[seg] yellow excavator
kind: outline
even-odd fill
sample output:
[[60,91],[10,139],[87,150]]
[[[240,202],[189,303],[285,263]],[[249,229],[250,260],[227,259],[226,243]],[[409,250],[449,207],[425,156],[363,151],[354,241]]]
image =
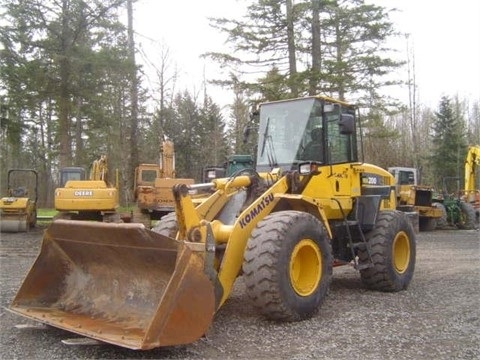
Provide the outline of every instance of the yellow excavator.
[[55,190],[54,203],[57,214],[54,218],[54,222],[59,219],[90,220],[110,222],[120,222],[121,218],[117,210],[119,206],[118,181],[118,174],[116,174],[115,186],[108,181],[108,164],[106,155],[102,155],[99,159],[93,161],[90,171],[89,178],[85,180],[85,173],[83,168],[75,167],[65,168],[61,170],[61,186]]
[[[255,169],[237,176],[217,179],[205,184],[177,184],[172,188],[176,211],[163,217],[151,230],[140,224],[124,223],[116,224],[61,220],[52,223],[45,233],[40,253],[10,305],[10,310],[21,315],[95,340],[133,349],[146,349],[195,342],[214,324],[214,315],[228,299],[236,280],[241,278],[252,304],[265,318],[277,321],[298,321],[310,318],[317,312],[328,292],[334,266],[349,265],[358,270],[365,287],[378,291],[397,292],[407,288],[414,274],[416,251],[415,233],[407,215],[396,210],[395,180],[387,170],[362,162],[357,141],[358,112],[354,106],[323,96],[301,98],[266,103],[259,105],[258,148]],[[320,143],[313,155],[305,156],[312,130],[322,127]],[[214,191],[197,206],[190,193],[206,188]]]
[[170,139],[165,138],[160,147],[160,159],[159,164],[140,164],[135,170],[134,196],[135,196],[136,205],[133,210],[132,222],[138,223],[142,223],[150,229],[152,220],[159,220],[165,215],[175,210],[175,202],[172,192],[172,187],[176,184],[181,183],[190,185],[194,183],[194,179],[182,178],[177,178],[175,168],[175,157],[174,144]]

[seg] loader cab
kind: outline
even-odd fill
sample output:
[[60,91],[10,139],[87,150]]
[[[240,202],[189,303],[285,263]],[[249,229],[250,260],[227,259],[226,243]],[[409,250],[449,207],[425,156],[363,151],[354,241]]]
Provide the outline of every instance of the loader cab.
[[223,166],[208,166],[204,167],[203,172],[203,182],[206,183],[210,182],[215,179],[219,178],[235,176],[241,174],[245,170],[247,171],[254,168],[254,161],[253,156],[249,155],[236,154],[228,156]]
[[411,187],[418,185],[418,172],[416,168],[400,167],[390,167],[386,170],[391,173],[395,180],[395,183],[397,196],[402,193],[409,193]]
[[416,168],[398,167],[389,167],[388,170],[394,177],[397,185],[417,185],[418,183],[418,179],[417,170]]
[[269,171],[274,168],[278,167],[285,171],[295,169],[299,163],[312,160],[321,166],[326,165],[357,162],[358,158],[356,141],[355,114],[355,107],[322,96],[311,97],[267,103],[260,105],[259,138],[257,153],[257,171]]

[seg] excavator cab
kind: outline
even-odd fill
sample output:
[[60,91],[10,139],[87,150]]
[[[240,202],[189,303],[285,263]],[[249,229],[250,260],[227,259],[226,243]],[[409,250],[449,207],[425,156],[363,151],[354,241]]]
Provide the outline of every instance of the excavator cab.
[[59,187],[65,187],[66,183],[71,180],[77,181],[82,180],[86,180],[85,169],[81,167],[65,167],[60,169],[59,178]]

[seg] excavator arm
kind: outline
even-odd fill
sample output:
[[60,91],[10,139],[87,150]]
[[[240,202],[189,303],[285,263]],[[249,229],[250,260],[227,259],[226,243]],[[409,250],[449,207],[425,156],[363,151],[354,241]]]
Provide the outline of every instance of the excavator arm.
[[107,182],[108,164],[106,155],[102,155],[99,159],[94,161],[91,168],[90,173],[90,180],[101,180]]
[[172,141],[166,138],[161,144],[160,153],[160,158],[161,178],[176,178],[175,167],[175,158],[174,145]]
[[475,191],[475,182],[476,178],[475,175],[477,166],[480,165],[480,148],[479,144],[474,146],[470,146],[465,160],[465,189],[466,193]]

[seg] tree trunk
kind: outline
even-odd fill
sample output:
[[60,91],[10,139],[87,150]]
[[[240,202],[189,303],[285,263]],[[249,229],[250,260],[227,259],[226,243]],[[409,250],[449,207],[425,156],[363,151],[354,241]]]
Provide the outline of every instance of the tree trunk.
[[59,115],[59,163],[60,167],[65,167],[71,165],[71,149],[70,126],[70,89],[69,84],[70,70],[69,55],[68,55],[70,44],[70,33],[68,25],[68,0],[62,0],[62,33],[60,57],[59,63],[60,73]]
[[128,16],[128,38],[129,54],[131,70],[130,77],[131,75],[131,82],[130,95],[131,99],[130,138],[130,161],[129,172],[127,175],[127,182],[132,189],[133,185],[133,179],[135,168],[139,164],[138,137],[138,82],[136,70],[135,55],[135,47],[133,25],[133,11],[132,0],[127,0]]
[[309,95],[314,95],[318,92],[319,88],[320,79],[321,73],[321,40],[320,33],[321,29],[320,22],[320,0],[312,0],[312,21],[311,25],[312,33],[312,47],[311,51],[312,61],[312,66],[309,87]]
[[294,97],[298,96],[298,87],[296,77],[297,73],[296,60],[296,47],[294,37],[294,28],[293,7],[292,0],[286,0],[287,39],[289,66],[289,82],[292,95]]

